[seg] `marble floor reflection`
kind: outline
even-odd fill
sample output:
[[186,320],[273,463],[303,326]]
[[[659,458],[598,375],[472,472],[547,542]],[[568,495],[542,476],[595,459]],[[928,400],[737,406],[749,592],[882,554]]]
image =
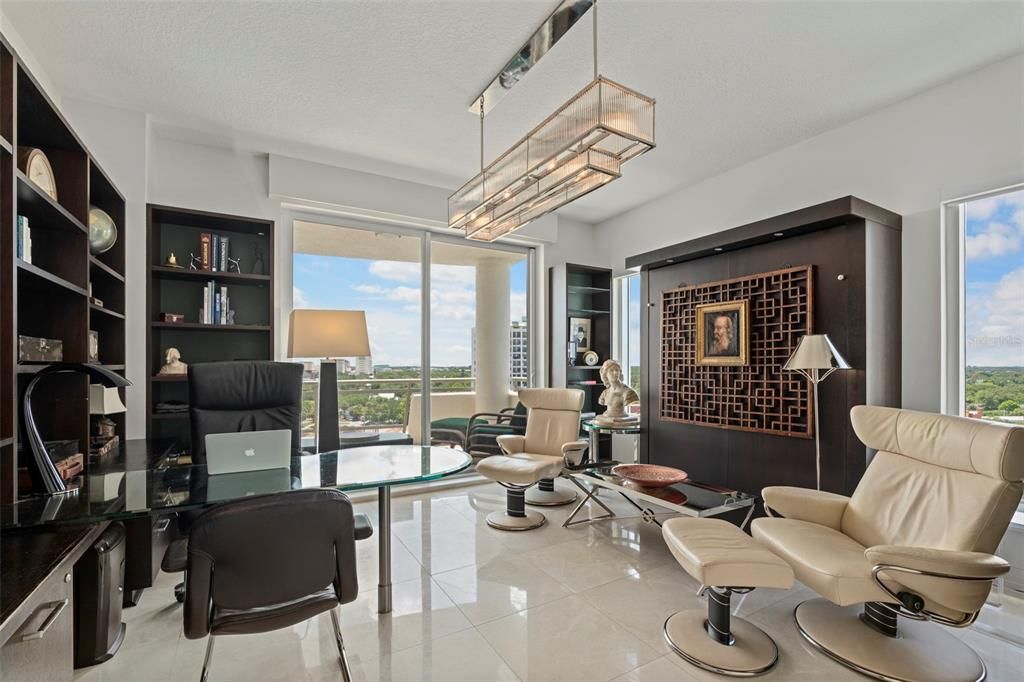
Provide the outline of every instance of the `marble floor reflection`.
[[[487,484],[393,499],[394,612],[382,617],[376,613],[376,541],[358,543],[360,598],[342,608],[342,628],[354,678],[361,681],[485,682],[490,680],[680,682],[717,678],[691,666],[667,649],[660,636],[665,617],[679,609],[702,608],[695,582],[681,570],[666,549],[657,528],[643,524],[626,503],[601,496],[621,517],[566,529],[560,527],[572,507],[542,509],[550,522],[534,532],[508,533],[488,528],[483,517],[504,503],[504,491],[495,484]],[[183,638],[180,609],[171,593],[180,576],[162,574],[157,585],[145,592],[138,607],[126,610],[127,635],[121,650],[110,662],[75,672],[76,682],[191,682],[199,678],[205,643]],[[219,638],[210,681],[291,682],[341,679],[328,615],[271,634]],[[779,665],[764,680],[863,680],[812,649],[798,634],[792,620],[792,608],[812,593],[800,585],[790,591],[758,590],[736,604],[736,612],[772,632],[782,652]],[[985,659],[991,681],[1022,680],[1024,648],[979,628],[957,633]],[[1024,633],[1024,609],[1009,607],[983,615],[982,621]],[[377,519],[372,503],[358,507]]]

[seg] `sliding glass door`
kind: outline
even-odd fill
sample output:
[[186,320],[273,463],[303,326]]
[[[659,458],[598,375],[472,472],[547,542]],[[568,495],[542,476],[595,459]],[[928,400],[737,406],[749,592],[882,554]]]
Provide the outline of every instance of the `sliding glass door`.
[[[441,440],[460,448],[466,444],[449,431],[476,412],[493,412],[514,405],[513,391],[530,383],[529,309],[530,254],[527,248],[484,245],[422,232],[386,228],[368,229],[299,220],[293,221],[293,308],[365,310],[372,357],[339,359],[339,426],[340,430],[407,431],[419,442],[430,442],[431,429],[423,424],[445,420],[436,430]],[[303,411],[303,440],[311,446],[316,427],[319,358],[302,358],[306,366]],[[422,302],[431,301],[425,315]]]

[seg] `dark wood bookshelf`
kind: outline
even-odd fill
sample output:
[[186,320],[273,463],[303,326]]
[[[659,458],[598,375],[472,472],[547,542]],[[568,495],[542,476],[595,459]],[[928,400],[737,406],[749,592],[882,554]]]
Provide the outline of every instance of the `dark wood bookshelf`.
[[[168,347],[178,348],[184,363],[247,359],[254,360],[272,360],[275,348],[273,260],[274,222],[268,220],[198,211],[187,208],[149,205],[147,209],[147,358],[149,375],[147,379],[147,438],[173,438],[183,449],[191,447],[188,413],[161,413],[156,411],[156,404],[167,401],[188,402],[187,377],[159,375]],[[228,237],[230,256],[241,259],[241,272],[188,269],[192,254],[200,254],[200,236],[204,233]],[[235,324],[205,324],[198,320],[204,286],[211,281],[219,288],[226,287],[235,315]],[[160,320],[161,313],[174,313],[184,315],[184,322],[165,322]],[[263,253],[263,272],[253,272],[256,249]],[[171,252],[182,267],[176,268],[165,265]]]
[[[604,387],[596,377],[602,363],[612,356],[612,324],[611,319],[612,291],[612,271],[608,269],[569,263],[549,268],[549,309],[550,313],[549,324],[552,331],[552,346],[549,350],[549,372],[553,385],[580,388],[585,394],[584,412],[603,413],[604,407],[597,404],[597,399]],[[583,352],[578,352],[573,365],[568,362],[567,348],[572,335],[570,318],[583,318],[590,321],[589,349],[598,352],[599,362],[594,366],[583,364]]]
[[[117,373],[125,370],[125,318],[124,235],[130,228],[125,221],[125,199],[3,36],[0,36],[0,291],[4,292],[0,313],[0,461],[0,503],[37,491],[18,487],[19,450],[20,396],[29,382],[47,363],[18,362],[18,335],[60,339],[64,362],[88,362],[90,329],[98,334],[99,362]],[[76,440],[82,453],[87,453],[93,421],[88,412],[88,379],[84,375],[60,374],[41,380],[33,400],[38,426],[45,440]],[[118,230],[118,242],[104,254],[90,254],[88,239],[89,206],[99,206],[113,218]],[[53,199],[29,180],[19,165],[23,149],[38,148],[46,155],[54,172],[58,198]],[[27,218],[32,237],[31,263],[17,257],[17,216]],[[119,437],[125,438],[125,414],[113,415]],[[89,296],[102,300],[103,306],[92,304]]]

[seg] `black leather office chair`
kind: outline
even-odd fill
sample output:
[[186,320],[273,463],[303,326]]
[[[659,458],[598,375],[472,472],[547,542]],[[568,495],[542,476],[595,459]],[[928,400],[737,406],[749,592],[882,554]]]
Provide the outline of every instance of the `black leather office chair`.
[[[301,403],[303,367],[299,364],[263,361],[230,361],[191,364],[188,369],[189,405],[193,463],[206,462],[205,435],[210,434],[287,429],[291,431],[293,454],[299,454],[301,449]],[[179,533],[185,536],[171,543],[162,560],[161,569],[166,572],[180,572],[185,570],[187,559],[187,534],[196,514],[179,515]],[[182,583],[175,587],[175,596],[179,602],[184,599],[185,587]]]
[[330,613],[340,660],[343,681],[351,680],[338,618],[338,605],[354,601],[358,592],[355,543],[356,525],[351,502],[345,494],[331,489],[310,489],[260,496],[229,502],[203,513],[195,521],[189,538],[184,615],[184,633],[189,640],[209,637],[200,681],[207,682],[216,636],[260,633],[285,628],[326,612]]

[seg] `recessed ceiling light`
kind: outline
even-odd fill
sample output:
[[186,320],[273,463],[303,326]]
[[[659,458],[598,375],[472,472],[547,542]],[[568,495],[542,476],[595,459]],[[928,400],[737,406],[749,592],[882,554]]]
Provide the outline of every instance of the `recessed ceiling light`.
[[777,237],[781,237],[785,235],[784,234],[783,232],[775,232],[773,236]]
[[666,263],[673,263],[675,262],[674,259],[668,259],[667,258]]
[[723,251],[723,248],[721,247],[716,247],[715,246],[714,251],[719,252]]

